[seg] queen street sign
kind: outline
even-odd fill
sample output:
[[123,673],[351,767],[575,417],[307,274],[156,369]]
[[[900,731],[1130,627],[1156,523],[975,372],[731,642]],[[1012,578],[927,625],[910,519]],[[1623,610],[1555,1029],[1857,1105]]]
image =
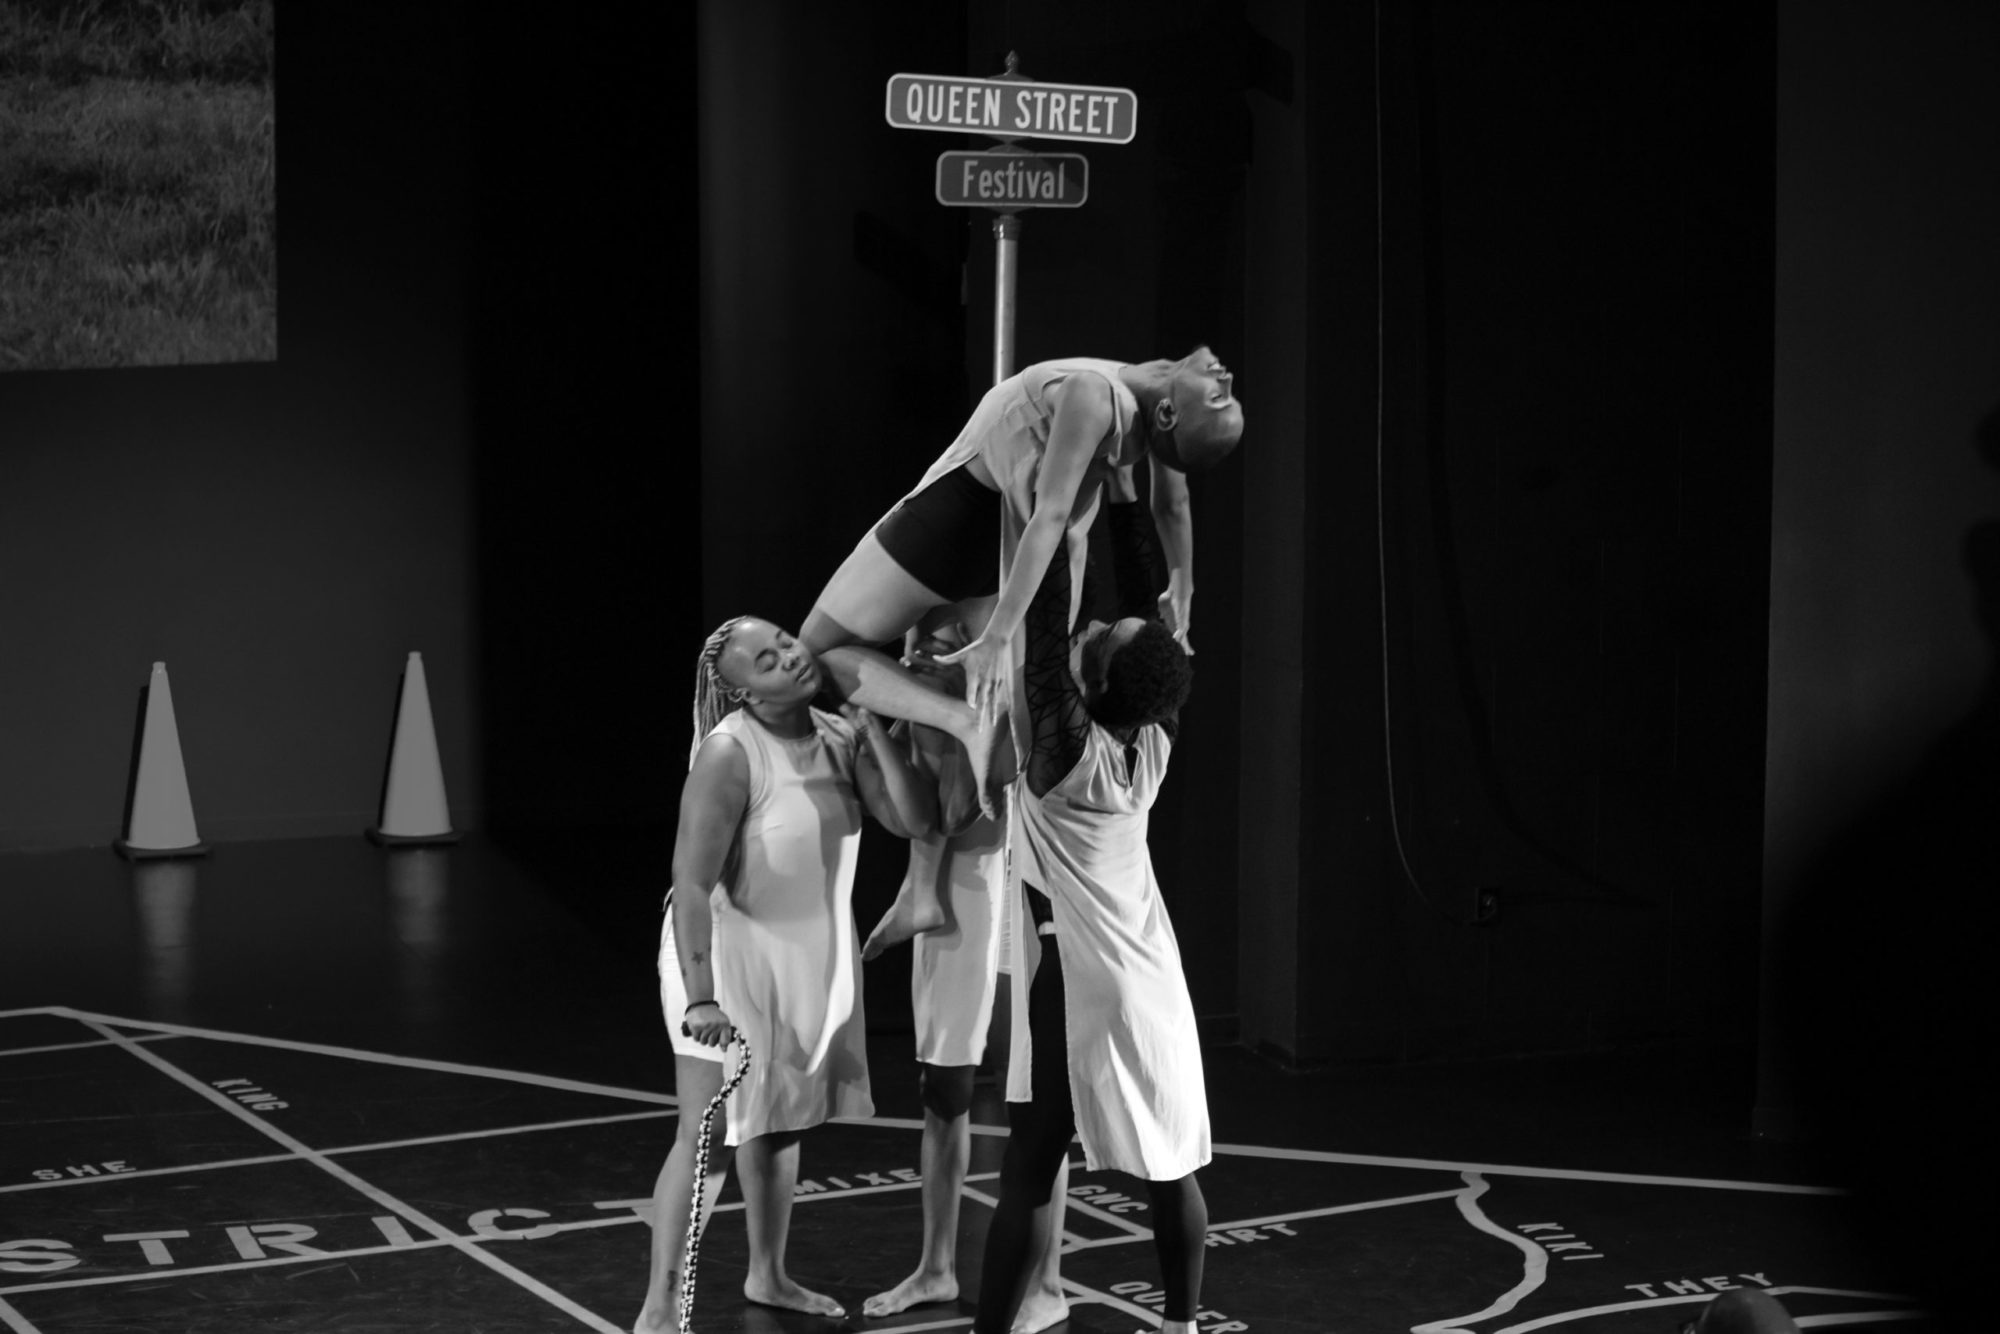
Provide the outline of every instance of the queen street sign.
[[983,134],[1002,139],[1037,138],[1121,144],[1130,143],[1136,132],[1137,97],[1131,90],[1014,79],[988,79],[896,73],[888,81],[884,113],[889,125],[904,128]]

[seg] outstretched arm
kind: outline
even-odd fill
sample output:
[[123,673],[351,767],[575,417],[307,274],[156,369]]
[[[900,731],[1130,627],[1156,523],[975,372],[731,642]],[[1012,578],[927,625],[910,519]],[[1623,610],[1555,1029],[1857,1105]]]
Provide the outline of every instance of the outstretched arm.
[[1078,374],[1063,381],[1050,392],[1054,411],[1044,455],[1038,472],[1032,510],[1010,568],[1005,573],[991,617],[979,640],[940,661],[964,663],[967,675],[967,702],[982,712],[991,712],[1010,657],[1012,640],[1026,616],[1044,574],[1058,550],[1095,453],[1116,422],[1111,387],[1095,374]]
[[1166,625],[1189,653],[1194,652],[1188,638],[1192,595],[1193,525],[1186,475],[1162,464],[1155,457],[1149,466],[1151,476],[1150,499],[1154,524],[1168,568],[1167,588],[1159,599]]
[[682,794],[673,860],[673,890],[671,901],[680,969],[689,1003],[685,1017],[668,1016],[669,1023],[686,1021],[690,1034],[705,1045],[725,1046],[734,1034],[730,1020],[719,1004],[697,1004],[716,1000],[712,954],[714,930],[708,895],[720,879],[749,801],[749,765],[740,745],[730,737],[712,735],[701,744]]

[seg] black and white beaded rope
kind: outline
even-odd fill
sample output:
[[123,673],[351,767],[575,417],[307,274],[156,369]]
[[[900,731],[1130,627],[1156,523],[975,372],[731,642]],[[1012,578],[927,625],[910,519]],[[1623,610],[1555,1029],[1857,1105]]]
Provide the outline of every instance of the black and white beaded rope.
[[735,1070],[708,1103],[702,1115],[696,1142],[692,1202],[685,1240],[679,1292],[679,1334],[691,1334],[691,1320],[707,1169],[709,1141],[715,1115],[746,1075],[751,1058],[751,1047],[740,1030],[735,1030],[729,1045],[741,1046],[741,1053]]

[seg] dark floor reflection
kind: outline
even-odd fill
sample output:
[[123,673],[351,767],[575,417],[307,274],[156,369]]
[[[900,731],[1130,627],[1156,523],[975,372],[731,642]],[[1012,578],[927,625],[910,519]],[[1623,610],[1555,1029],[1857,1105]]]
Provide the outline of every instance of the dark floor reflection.
[[140,952],[139,971],[142,993],[152,1016],[169,1022],[186,1022],[194,968],[194,917],[200,864],[193,859],[177,858],[133,862],[130,867],[131,901],[137,920]]
[[424,1028],[435,1024],[443,1012],[440,964],[448,942],[451,852],[445,848],[407,847],[388,850],[383,855],[383,870],[398,989],[411,1022]]

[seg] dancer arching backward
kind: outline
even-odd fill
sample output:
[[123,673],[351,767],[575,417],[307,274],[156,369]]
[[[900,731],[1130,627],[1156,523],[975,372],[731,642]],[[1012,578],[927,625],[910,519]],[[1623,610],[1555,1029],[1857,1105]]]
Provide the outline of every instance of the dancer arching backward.
[[1142,535],[1127,503],[1109,505],[1122,618],[1068,635],[1069,567],[1053,561],[1028,616],[1023,685],[1033,740],[1014,799],[1011,853],[1019,888],[1010,892],[1009,910],[1015,930],[1014,1021],[1008,1092],[1011,1133],[1003,1162],[1000,1199],[989,1229],[975,1332],[1007,1334],[1031,1248],[1036,1214],[1049,1209],[1050,1182],[1066,1160],[1072,1132],[1081,1139],[1088,1168],[1121,1170],[1146,1181],[1165,1297],[1164,1334],[1193,1334],[1205,1242],[1206,1208],[1193,1172],[1210,1158],[1208,1116],[1195,1020],[1172,927],[1153,874],[1146,840],[1149,810],[1161,784],[1191,673],[1188,657],[1163,626],[1151,619]]
[[[997,716],[1012,705],[1012,679],[1020,661],[1019,629],[1042,573],[1066,539],[1073,587],[1080,588],[1087,534],[1106,475],[1147,455],[1168,466],[1152,468],[1152,507],[1170,572],[1163,600],[1170,630],[1186,645],[1192,595],[1192,525],[1183,473],[1208,467],[1231,452],[1241,435],[1244,416],[1228,371],[1205,345],[1182,359],[1130,364],[1078,357],[1032,365],[988,390],[962,431],[911,493],[864,536],[821,593],[800,632],[815,652],[839,645],[876,645],[902,636],[931,607],[997,594],[983,632],[956,657],[967,671],[966,709],[867,659],[873,680],[852,682],[835,673],[844,696],[881,714],[940,727],[966,745],[983,786]],[[900,895],[874,934],[890,945],[943,922],[942,906],[915,891]]]
[[[926,727],[897,724],[918,768],[938,783],[939,826],[930,836],[911,839],[907,877],[933,892],[947,911],[944,925],[911,941],[911,994],[923,1119],[920,1158],[922,1178],[922,1248],[918,1267],[894,1287],[866,1299],[862,1313],[871,1318],[892,1315],[914,1306],[957,1300],[956,1250],[960,1198],[970,1154],[970,1110],[976,1069],[985,1048],[996,995],[1004,888],[1004,807],[996,819],[982,816],[976,798],[976,781],[965,752],[947,737]],[[919,680],[954,696],[964,693],[963,669],[937,661],[964,646],[975,632],[961,623],[957,608],[939,608],[908,636],[905,663]],[[1042,1245],[1036,1275],[1014,1327],[1017,1334],[1031,1334],[1067,1317],[1067,1301],[1058,1281],[1059,1225]],[[877,936],[863,946],[864,963],[880,956],[884,947]]]
[[849,705],[841,717],[810,707],[829,667],[783,630],[744,616],[713,632],[698,657],[691,770],[683,791],[660,959],[663,1006],[675,1054],[679,1131],[656,1183],[649,1288],[635,1330],[676,1329],[679,1279],[690,1205],[700,1112],[722,1087],[725,1046],[740,1025],[755,1054],[744,1081],[728,1100],[723,1144],[711,1146],[704,1192],[706,1222],[735,1148],[744,1197],[750,1261],[742,1293],[752,1301],[836,1318],[845,1313],[830,1297],[799,1287],[785,1272],[785,1248],[802,1131],[833,1117],[872,1115],[851,891],[862,808],[902,838],[928,834],[936,817],[935,792],[865,710]]

